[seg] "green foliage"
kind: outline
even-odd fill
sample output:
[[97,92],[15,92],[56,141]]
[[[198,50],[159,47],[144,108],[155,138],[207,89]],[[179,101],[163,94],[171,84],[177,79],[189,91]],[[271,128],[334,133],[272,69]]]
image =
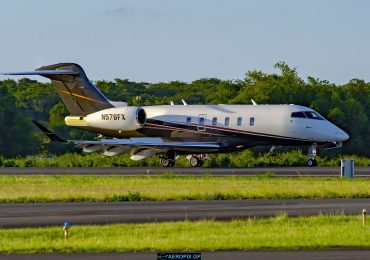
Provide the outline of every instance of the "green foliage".
[[[35,149],[36,145],[33,133],[34,133],[28,115],[22,112],[21,109],[16,106],[16,98],[11,95],[8,90],[0,85],[0,120],[1,124],[0,129],[0,154],[4,156],[27,155],[25,154],[30,153]],[[5,161],[4,165],[7,163]]]

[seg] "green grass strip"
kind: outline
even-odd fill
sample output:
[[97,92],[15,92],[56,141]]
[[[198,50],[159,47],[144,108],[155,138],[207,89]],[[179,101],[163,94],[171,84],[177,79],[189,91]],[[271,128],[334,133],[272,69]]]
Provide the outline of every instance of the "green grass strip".
[[229,222],[210,221],[153,223],[145,224],[119,224],[104,226],[71,226],[70,231],[70,237],[68,241],[64,240],[62,227],[0,230],[0,253],[49,253],[62,252],[66,253],[79,252],[107,252],[130,251],[203,251],[226,250],[282,249],[345,248],[370,248],[370,227],[362,227],[361,216],[346,216],[342,215],[289,218],[284,215],[272,218],[264,219],[237,220]]
[[286,178],[260,177],[213,177],[209,176],[199,177],[176,177],[171,175],[163,176],[146,176],[136,177],[114,176],[0,176],[0,203],[15,202],[51,202],[96,201],[135,201],[150,200],[154,201],[177,200],[202,200],[255,199],[285,199],[308,198],[370,198],[370,179],[310,178]]

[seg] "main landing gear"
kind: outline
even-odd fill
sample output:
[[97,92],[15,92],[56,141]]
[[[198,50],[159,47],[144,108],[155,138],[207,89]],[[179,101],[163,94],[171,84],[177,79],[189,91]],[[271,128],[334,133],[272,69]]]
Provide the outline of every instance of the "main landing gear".
[[313,167],[317,166],[317,162],[315,158],[317,154],[317,144],[315,143],[311,145],[310,145],[308,150],[308,154],[309,158],[307,161],[307,166],[312,167]]
[[174,166],[176,162],[176,158],[177,158],[175,153],[167,153],[166,155],[160,158],[160,162],[161,166],[166,167],[172,167]]
[[209,159],[209,156],[206,154],[192,154],[194,155],[189,155],[186,157],[189,161],[189,163],[191,167],[199,167],[203,166],[205,160]]
[[[192,154],[194,155],[189,155],[185,157],[189,160],[190,167],[199,167],[203,166],[205,160],[207,160],[211,158],[206,154]],[[173,167],[175,164],[178,157],[175,153],[168,153],[166,154],[160,158],[160,162],[161,166],[166,167]]]
[[173,167],[175,165],[175,161],[171,159],[167,158],[161,158],[160,161],[161,166],[166,167]]

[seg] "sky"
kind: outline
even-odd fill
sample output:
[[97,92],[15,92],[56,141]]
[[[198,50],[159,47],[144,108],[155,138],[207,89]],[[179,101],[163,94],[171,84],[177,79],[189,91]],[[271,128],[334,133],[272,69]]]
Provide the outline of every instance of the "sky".
[[[41,66],[62,62],[75,62],[82,66],[90,79],[95,80],[120,78],[140,82],[167,82],[177,80],[188,82],[205,77],[214,77],[230,80],[243,79],[246,72],[250,70],[260,70],[267,73],[278,72],[273,66],[280,61],[285,61],[290,67],[295,67],[302,78],[310,76],[342,85],[354,77],[370,81],[370,1],[362,0],[103,0],[65,0],[61,1],[39,0],[0,0],[0,72],[21,71],[33,70]],[[44,81],[41,77],[34,76],[33,79]],[[8,78],[0,75],[0,79]]]

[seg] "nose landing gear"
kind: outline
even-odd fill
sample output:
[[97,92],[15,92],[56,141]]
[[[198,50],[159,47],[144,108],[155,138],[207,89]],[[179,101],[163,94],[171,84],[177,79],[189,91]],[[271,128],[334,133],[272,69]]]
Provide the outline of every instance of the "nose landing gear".
[[317,144],[315,143],[311,145],[310,145],[308,150],[308,154],[309,158],[307,161],[307,166],[312,167],[313,167],[317,166],[317,162],[315,158],[317,154]]

